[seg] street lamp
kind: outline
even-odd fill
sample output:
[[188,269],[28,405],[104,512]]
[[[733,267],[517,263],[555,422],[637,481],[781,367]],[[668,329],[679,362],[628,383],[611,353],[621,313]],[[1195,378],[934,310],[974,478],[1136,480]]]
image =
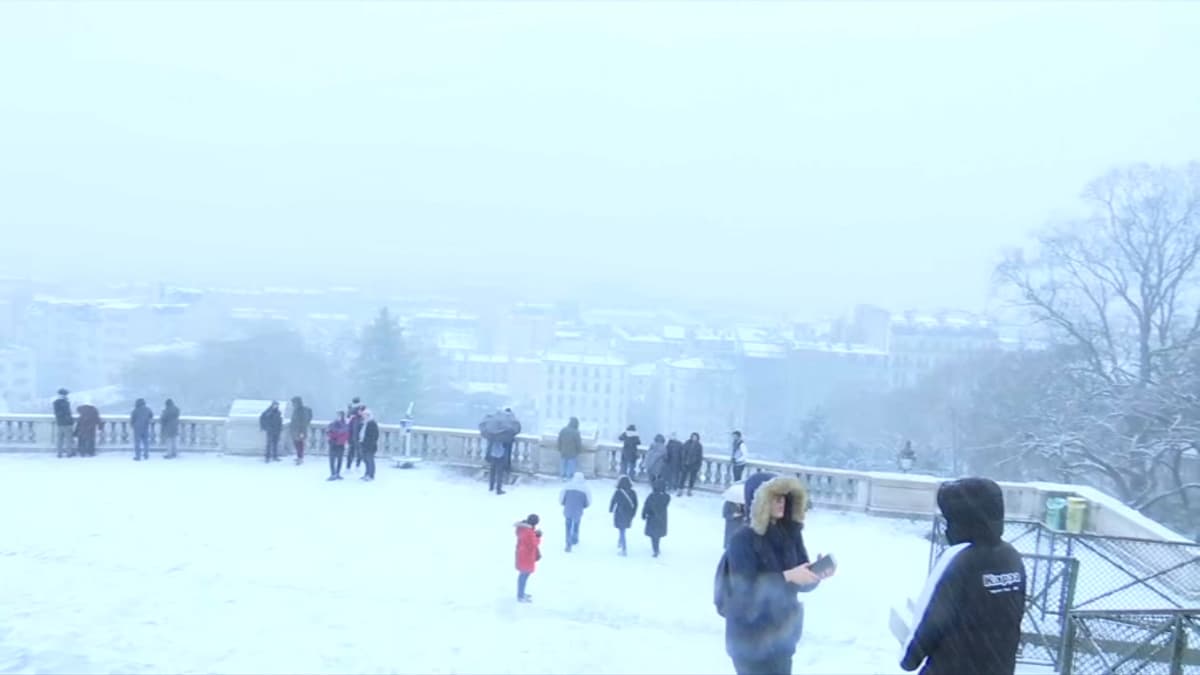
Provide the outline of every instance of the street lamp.
[[897,458],[898,464],[902,472],[907,473],[911,471],[915,463],[916,455],[911,445],[911,441],[906,441],[904,447],[900,451]]

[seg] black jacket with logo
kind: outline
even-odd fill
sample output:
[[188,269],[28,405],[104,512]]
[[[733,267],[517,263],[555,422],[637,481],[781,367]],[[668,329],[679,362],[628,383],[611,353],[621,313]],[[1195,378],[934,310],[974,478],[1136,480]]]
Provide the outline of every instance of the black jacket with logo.
[[914,608],[915,629],[906,644],[901,667],[909,672],[924,664],[921,675],[1012,675],[1015,671],[1026,592],[1025,570],[1021,556],[1011,545],[1002,540],[1004,509],[1002,490],[995,482],[980,478],[969,478],[946,483],[938,490],[937,503],[947,522],[947,538],[951,546],[939,557]]

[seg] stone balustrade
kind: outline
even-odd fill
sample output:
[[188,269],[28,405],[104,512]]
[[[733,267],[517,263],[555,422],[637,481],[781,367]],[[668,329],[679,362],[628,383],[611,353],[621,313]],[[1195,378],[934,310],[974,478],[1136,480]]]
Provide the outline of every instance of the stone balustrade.
[[[943,479],[915,474],[854,471],[757,461],[748,465],[747,474],[763,470],[796,477],[808,486],[813,506],[899,517],[929,517],[936,513],[935,493]],[[1089,500],[1087,531],[1102,535],[1161,540],[1186,539],[1096,489],[1081,486],[1046,483],[1003,483],[1008,518],[1042,520],[1046,500],[1052,496],[1074,495]],[[412,426],[407,432],[401,425],[380,424],[380,458],[417,457],[433,462],[462,466],[485,466],[485,448],[477,430]],[[262,454],[264,442],[256,416],[182,417],[178,446],[180,451],[254,455]],[[55,451],[53,415],[0,415],[0,452],[51,452]],[[553,436],[521,435],[514,445],[513,466],[518,472],[557,476],[560,461]],[[621,444],[586,441],[577,469],[591,477],[616,478],[620,467]],[[728,457],[705,455],[695,488],[716,493],[724,490],[733,482],[733,467]],[[97,442],[100,450],[132,450],[133,439],[127,415],[108,416]],[[307,452],[318,456],[327,453],[326,421],[315,421],[311,426]],[[152,432],[153,446],[159,448],[157,421]],[[643,474],[644,448],[638,463],[638,473]],[[288,452],[286,438],[281,449]]]

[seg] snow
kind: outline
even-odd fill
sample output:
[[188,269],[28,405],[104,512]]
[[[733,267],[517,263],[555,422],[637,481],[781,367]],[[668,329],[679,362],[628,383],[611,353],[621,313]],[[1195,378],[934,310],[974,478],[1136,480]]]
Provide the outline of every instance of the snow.
[[[124,452],[86,460],[57,460],[46,455],[1,455],[0,472],[13,478],[0,493],[5,522],[0,558],[0,672],[517,673],[732,673],[723,645],[723,624],[711,605],[711,586],[722,537],[719,496],[673,499],[663,558],[653,559],[640,529],[631,533],[630,558],[616,557],[616,535],[606,510],[610,480],[591,481],[597,502],[583,518],[581,546],[572,554],[563,553],[557,482],[532,480],[499,497],[486,492],[484,484],[428,463],[407,471],[380,464],[377,482],[325,482],[326,458],[314,457],[301,467],[230,456],[198,455],[135,464]],[[929,524],[814,509],[805,531],[810,553],[833,552],[840,562],[839,574],[805,597],[807,630],[795,657],[795,673],[897,673],[898,646],[888,630],[888,609],[920,591],[926,573]],[[543,517],[543,558],[530,581],[531,605],[516,604],[513,523],[534,511]]]

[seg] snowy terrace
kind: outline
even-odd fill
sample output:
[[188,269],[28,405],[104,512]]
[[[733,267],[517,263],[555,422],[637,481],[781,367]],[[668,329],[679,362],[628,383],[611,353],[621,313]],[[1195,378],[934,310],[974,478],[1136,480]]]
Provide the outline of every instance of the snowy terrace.
[[[44,454],[0,455],[0,472],[21,478],[0,493],[0,509],[8,515],[0,560],[0,577],[21,582],[0,585],[0,672],[32,672],[691,673],[732,672],[723,650],[723,624],[711,605],[711,583],[723,536],[719,496],[708,494],[673,501],[663,558],[651,559],[647,540],[634,531],[629,558],[617,557],[615,531],[605,510],[613,481],[592,481],[595,503],[583,522],[579,549],[563,553],[556,483],[527,478],[504,496],[491,495],[472,476],[427,463],[414,470],[382,469],[375,483],[324,481],[328,469],[318,457],[299,467],[228,455],[188,455],[182,461],[133,464],[123,452],[85,461],[60,461]],[[836,552],[842,564],[839,576],[806,598],[808,626],[796,659],[796,672],[895,673],[897,645],[887,628],[888,606],[919,590],[925,571],[928,523],[877,519],[861,514],[816,510],[806,532],[811,550]],[[513,523],[531,512],[544,517],[543,559],[530,583],[533,605],[514,602]],[[878,552],[887,550],[888,574],[879,573]]]
[[[664,558],[653,560],[636,528],[630,558],[618,558],[607,506],[620,448],[606,443],[587,446],[579,467],[593,478],[594,507],[583,520],[583,546],[569,555],[562,552],[556,482],[537,477],[557,470],[558,459],[550,437],[521,436],[513,459],[522,479],[504,496],[490,495],[477,479],[483,450],[475,431],[383,425],[379,480],[326,483],[327,468],[320,439],[303,467],[261,463],[256,415],[183,419],[180,461],[129,462],[130,435],[123,414],[104,427],[98,459],[55,460],[50,416],[0,416],[0,470],[19,479],[0,492],[0,507],[7,515],[0,576],[22,582],[2,585],[0,601],[13,610],[0,619],[0,672],[448,672],[731,673],[723,651],[722,624],[711,604],[711,583],[722,535],[719,495],[732,478],[726,458],[706,457],[695,497],[674,499]],[[918,594],[928,567],[936,478],[758,463],[754,467],[798,476],[808,485],[815,504],[805,536],[811,552],[834,552],[840,561],[840,575],[806,599],[808,623],[795,663],[796,673],[896,673],[897,643],[889,629],[889,611]],[[1012,519],[1039,519],[1047,497],[1070,492],[1089,500],[1089,533],[1170,541],[1180,537],[1091,489],[1049,484],[1005,484],[1006,503]],[[532,607],[515,604],[512,523],[533,511],[544,517],[545,556],[531,582]],[[389,459],[423,457],[414,470],[394,469]]]

